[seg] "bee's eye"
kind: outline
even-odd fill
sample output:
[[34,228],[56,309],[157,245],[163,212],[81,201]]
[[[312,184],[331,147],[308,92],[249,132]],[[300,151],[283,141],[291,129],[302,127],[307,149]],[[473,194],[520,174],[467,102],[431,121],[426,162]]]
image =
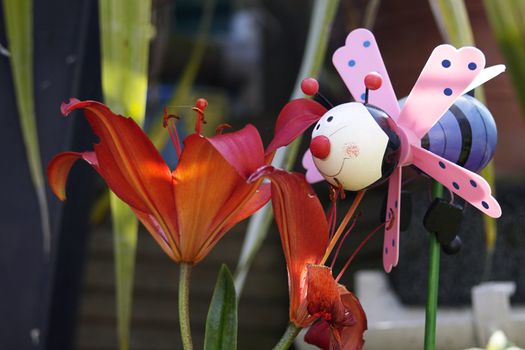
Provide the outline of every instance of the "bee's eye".
[[327,122],[331,122],[333,120],[333,116],[331,116],[327,118]]
[[316,124],[318,125],[314,128],[317,130],[320,128],[320,124]]

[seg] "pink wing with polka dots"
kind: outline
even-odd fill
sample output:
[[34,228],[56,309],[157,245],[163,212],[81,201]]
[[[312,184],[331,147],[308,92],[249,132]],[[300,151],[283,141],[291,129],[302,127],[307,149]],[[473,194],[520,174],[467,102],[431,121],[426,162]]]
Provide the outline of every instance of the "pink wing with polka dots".
[[413,159],[413,164],[418,168],[442,184],[454,193],[458,195],[487,215],[496,218],[501,217],[501,209],[499,204],[491,194],[491,189],[487,182],[480,176],[464,168],[446,160],[422,148],[412,145],[411,148]]
[[356,101],[364,101],[365,88],[364,79],[367,74],[371,72],[377,72],[382,76],[383,80],[382,86],[377,90],[370,92],[368,103],[382,109],[390,116],[395,119],[398,117],[400,109],[396,96],[383,61],[378,46],[372,33],[366,29],[361,28],[353,31],[348,35],[344,46],[335,51],[332,59],[334,65],[345,84]]
[[397,122],[403,129],[411,131],[418,139],[422,138],[451,106],[458,97],[462,95],[464,91],[484,68],[485,64],[485,57],[481,51],[473,47],[465,47],[457,49],[450,45],[440,45],[434,49],[411,92],[407,98],[398,118]]
[[386,207],[386,219],[383,252],[383,263],[384,269],[387,273],[391,271],[392,267],[396,266],[399,258],[399,231],[400,219],[399,221],[401,203],[400,202],[402,167],[397,167],[392,174],[389,179],[388,193]]

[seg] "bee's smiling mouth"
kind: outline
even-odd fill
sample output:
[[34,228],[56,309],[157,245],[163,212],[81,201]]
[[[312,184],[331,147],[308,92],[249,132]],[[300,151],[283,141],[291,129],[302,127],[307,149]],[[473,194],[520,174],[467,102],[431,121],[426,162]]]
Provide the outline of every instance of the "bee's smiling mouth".
[[342,160],[340,167],[335,174],[331,175],[325,173],[318,168],[318,171],[323,175],[327,177],[332,177],[332,178],[337,176],[341,173],[342,169],[344,166],[346,160],[350,158],[346,157]]
[[[328,177],[334,177],[338,176],[341,172],[345,162],[349,157],[344,157],[341,162],[341,164],[339,168],[336,172],[335,174],[331,175],[325,173],[318,168],[318,170],[323,176]],[[327,136],[329,136],[330,137],[344,129],[348,128],[348,126],[342,126]]]

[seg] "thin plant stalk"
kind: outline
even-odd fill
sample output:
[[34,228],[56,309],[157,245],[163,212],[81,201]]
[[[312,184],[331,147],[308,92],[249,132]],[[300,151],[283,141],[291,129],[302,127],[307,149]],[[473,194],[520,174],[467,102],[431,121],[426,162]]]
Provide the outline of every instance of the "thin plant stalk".
[[[425,321],[424,350],[435,350],[436,338],[437,303],[438,303],[439,272],[440,268],[440,251],[441,247],[434,232],[430,233],[429,246],[429,258],[428,281],[426,306]],[[436,182],[433,185],[433,198],[443,197],[443,186]]]
[[33,0],[3,0],[4,19],[6,23],[6,33],[8,44],[8,50],[3,53],[9,55],[12,71],[18,113],[31,179],[34,187],[40,215],[40,220],[43,242],[44,259],[48,259],[51,248],[51,232],[46,191],[38,138],[37,125],[34,102],[33,63]]
[[[339,4],[339,0],[316,0],[313,6],[306,46],[301,65],[291,97],[292,100],[303,96],[300,86],[302,80],[306,77],[318,77],[325,57],[327,44],[335,14]],[[266,205],[254,215],[250,220],[243,246],[234,277],[235,277],[235,285],[238,297],[240,297],[249,269],[254,258],[266,236],[273,216],[270,205]],[[301,139],[299,138],[288,146],[278,149],[273,160],[272,165],[279,168],[291,169],[296,160],[298,153]]]
[[[145,115],[148,72],[149,43],[153,33],[151,22],[151,0],[100,0],[99,7],[102,78],[102,87],[105,103],[113,110],[123,115],[131,117],[139,124],[143,124]],[[113,226],[116,282],[117,326],[119,350],[129,350],[130,328],[136,245],[137,240],[138,222],[130,208],[113,194],[109,195]]]
[[193,350],[193,345],[190,325],[189,302],[189,289],[192,265],[184,262],[180,263],[179,284],[178,297],[179,319],[181,338],[184,350]]
[[292,323],[290,323],[287,328],[285,332],[279,341],[273,349],[274,350],[285,350],[290,348],[290,347],[301,330],[301,328]]
[[[435,18],[443,38],[449,43],[457,47],[466,46],[474,46],[475,42],[465,3],[461,0],[430,0],[431,7]],[[496,220],[488,216],[484,215],[483,219],[484,223],[486,254],[484,270],[482,280],[487,280],[490,276],[490,272],[492,268],[492,257],[494,252],[497,236],[497,227]],[[480,173],[488,181],[495,195],[495,174],[494,163],[492,160]],[[482,86],[476,89],[475,96],[481,103],[486,104],[485,92]],[[498,4],[503,3],[498,1]]]

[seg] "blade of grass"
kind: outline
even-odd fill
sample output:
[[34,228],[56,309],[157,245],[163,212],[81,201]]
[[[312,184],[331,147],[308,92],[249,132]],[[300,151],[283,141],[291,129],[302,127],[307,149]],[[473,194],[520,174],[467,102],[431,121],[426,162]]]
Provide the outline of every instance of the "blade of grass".
[[[131,117],[139,124],[143,124],[146,106],[147,80],[149,48],[149,43],[153,33],[153,28],[151,24],[151,0],[100,0],[99,5],[99,13],[102,54],[101,60],[102,68],[102,86],[105,103],[113,110],[123,115]],[[113,194],[110,194],[110,203],[113,224],[116,283],[117,326],[119,349],[124,350],[129,349],[131,310],[138,222],[130,208]]]
[[523,111],[522,115],[525,116],[525,37],[525,0],[508,0],[504,1],[492,0],[484,0],[485,11],[489,20],[494,35],[505,58],[508,70]]
[[[187,100],[200,68],[204,55],[207,44],[215,7],[217,0],[204,0],[202,16],[200,22],[196,41],[178,84],[173,94],[168,101],[167,106],[176,106],[184,104]],[[169,136],[165,131],[161,123],[162,115],[159,115],[157,123],[153,123],[153,126],[149,133],[150,138],[158,149],[164,148],[168,140]]]
[[[216,0],[205,0],[203,7],[203,13],[200,22],[196,41],[188,60],[176,89],[167,102],[167,106],[175,106],[187,104],[187,100],[198,73],[200,67],[202,63],[207,43],[214,12]],[[163,149],[166,145],[169,138],[169,135],[161,125],[162,115],[158,115],[157,122],[152,123],[152,128],[148,133],[155,146],[159,149]],[[93,207],[90,218],[92,223],[97,223],[102,221],[108,210],[110,205],[109,195],[100,195],[97,199]]]
[[[466,46],[474,46],[475,44],[470,22],[468,17],[468,13],[463,0],[430,0],[431,7],[435,18],[442,35],[447,42],[457,47]],[[482,280],[486,280],[490,277],[490,273],[492,266],[492,258],[495,246],[497,235],[497,227],[496,220],[484,214],[485,244],[487,252]],[[493,160],[482,170],[481,175],[488,181],[495,195],[495,174]],[[476,88],[475,97],[486,105],[486,100],[484,90],[482,86]]]
[[38,138],[34,101],[33,82],[33,11],[32,0],[3,0],[4,19],[6,23],[6,32],[17,105],[22,135],[25,147],[32,182],[34,187],[40,214],[43,243],[44,257],[48,259],[51,247],[51,232],[47,199]]
[[[318,77],[325,57],[327,45],[332,23],[339,3],[339,0],[316,0],[313,5],[308,36],[306,46],[298,76],[296,80],[291,99],[295,99],[303,96],[300,86],[302,80],[306,77]],[[268,231],[273,215],[268,204],[251,217],[235,274],[235,285],[238,297],[240,298],[248,270]],[[279,168],[290,169],[296,160],[301,140],[298,138],[290,145],[277,150],[272,165]]]

